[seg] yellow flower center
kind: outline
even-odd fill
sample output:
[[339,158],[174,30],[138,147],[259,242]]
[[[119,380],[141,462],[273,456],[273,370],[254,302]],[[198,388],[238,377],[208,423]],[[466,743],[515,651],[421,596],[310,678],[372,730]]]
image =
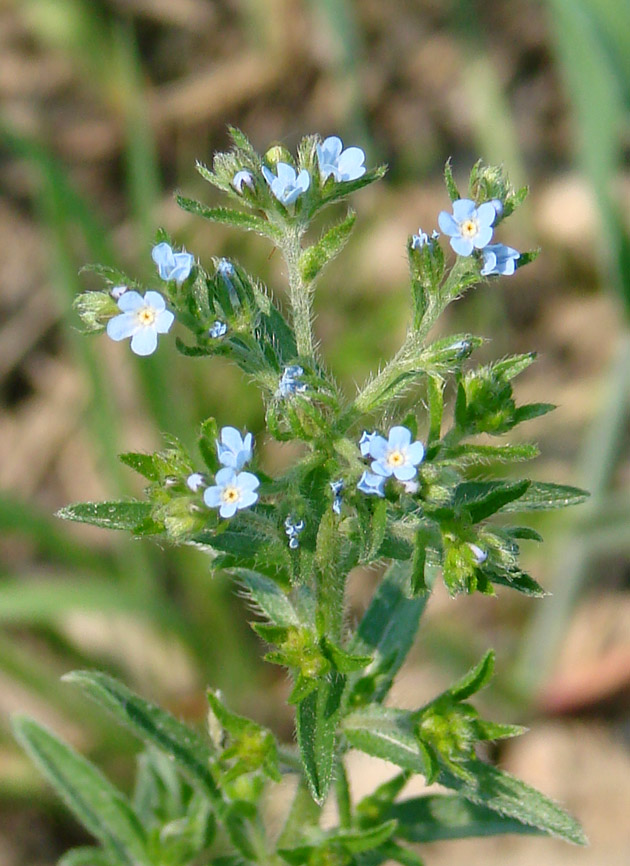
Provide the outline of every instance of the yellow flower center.
[[226,503],[232,504],[239,501],[240,497],[240,491],[238,487],[232,486],[226,486],[222,492],[221,496],[223,501]]
[[138,310],[137,316],[139,323],[143,326],[149,326],[154,324],[156,317],[156,312],[153,308],[149,307],[145,307]]
[[388,462],[390,466],[399,467],[405,463],[405,456],[403,452],[399,450],[395,450],[390,452],[388,456]]
[[468,219],[463,221],[460,225],[460,232],[463,237],[468,238],[472,238],[476,236],[478,232],[478,224],[476,220]]

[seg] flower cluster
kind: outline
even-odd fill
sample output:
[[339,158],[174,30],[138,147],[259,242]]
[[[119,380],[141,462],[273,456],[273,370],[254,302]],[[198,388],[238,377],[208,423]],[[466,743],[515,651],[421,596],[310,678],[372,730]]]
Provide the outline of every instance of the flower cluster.
[[294,550],[299,547],[299,536],[305,528],[305,522],[302,518],[299,521],[295,522],[291,516],[288,516],[284,522],[285,532],[289,540],[288,544],[289,548]]
[[[458,199],[453,202],[453,213],[440,212],[438,220],[441,230],[450,237],[450,245],[458,255],[469,256],[476,250],[481,250],[483,262],[481,272],[482,276],[495,275],[510,275],[514,273],[520,253],[516,250],[503,244],[490,244],[493,234],[493,226],[496,219],[502,212],[503,204],[498,198],[477,205],[471,199]],[[423,244],[422,233],[418,239],[420,248]]]
[[302,393],[306,391],[308,387],[301,379],[304,373],[303,367],[296,365],[290,365],[285,368],[283,372],[276,392],[276,396],[284,398],[297,393]]
[[388,440],[375,432],[370,434],[365,430],[358,444],[363,457],[372,457],[371,471],[365,470],[357,486],[360,491],[369,494],[384,496],[384,487],[386,479],[392,476],[401,482],[408,483],[417,476],[417,466],[424,460],[425,448],[419,440],[412,442],[412,433],[407,427],[395,426],[389,430]]

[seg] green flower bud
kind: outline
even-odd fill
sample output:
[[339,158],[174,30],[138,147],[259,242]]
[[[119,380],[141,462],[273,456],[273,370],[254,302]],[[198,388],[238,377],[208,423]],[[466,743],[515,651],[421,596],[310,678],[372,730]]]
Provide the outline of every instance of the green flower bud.
[[74,299],[73,306],[83,322],[85,332],[94,333],[99,333],[104,331],[108,320],[120,312],[117,303],[109,293],[101,291],[83,292]]

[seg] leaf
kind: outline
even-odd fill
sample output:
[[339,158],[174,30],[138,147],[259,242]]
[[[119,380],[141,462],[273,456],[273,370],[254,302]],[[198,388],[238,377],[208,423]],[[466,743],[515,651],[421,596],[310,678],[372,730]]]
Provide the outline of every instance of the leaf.
[[55,515],[62,519],[85,523],[108,529],[127,530],[133,531],[136,526],[151,516],[151,503],[133,500],[94,503],[81,503],[68,505],[58,511]]
[[118,866],[122,861],[114,859],[103,850],[95,847],[87,847],[73,848],[62,856],[56,866]]
[[300,624],[299,619],[288,597],[278,586],[274,581],[254,571],[242,568],[234,568],[229,571],[235,575],[246,590],[250,598],[256,606],[267,618],[273,624],[286,627]]
[[587,840],[580,825],[557,804],[523,782],[500,770],[473,758],[461,764],[475,780],[474,787],[461,778],[446,770],[441,773],[439,781],[447,787],[460,791],[462,795],[475,804],[482,805],[506,817],[515,819],[545,833],[579,845],[587,845]]
[[455,494],[455,505],[466,508],[473,523],[481,522],[515,500],[521,499],[530,486],[531,482],[527,480],[512,482],[465,482],[457,486]]
[[216,420],[211,417],[201,423],[198,436],[198,444],[201,455],[208,468],[211,472],[216,472],[220,465],[218,459],[216,443],[219,436],[218,426]]
[[79,821],[116,857],[116,861],[127,866],[151,866],[145,833],[138,819],[124,795],[111,785],[96,767],[60,740],[47,729],[26,716],[16,716],[12,722],[15,736]]
[[476,463],[506,462],[530,460],[536,458],[540,452],[536,445],[529,443],[521,443],[513,445],[489,445],[465,443],[448,449],[447,456],[441,459],[445,462],[456,462],[460,465],[468,465]]
[[[396,562],[390,566],[373,596],[349,648],[351,652],[359,654],[372,654],[374,660],[366,672],[375,686],[370,698],[377,701],[382,699],[388,692],[395,676],[413,643],[418,627],[420,617],[427,603],[427,595],[409,598],[409,581],[411,562]],[[361,678],[351,680],[353,686],[350,701],[357,701],[361,693]]]
[[517,501],[508,504],[501,508],[501,512],[537,511],[568,507],[581,504],[591,495],[586,491],[571,486],[540,482],[531,482],[527,492]]
[[552,411],[557,408],[554,404],[546,403],[532,403],[517,407],[514,416],[515,425],[544,415]]
[[149,480],[154,482],[159,480],[159,474],[156,470],[153,455],[131,452],[119,454],[119,460],[124,464],[128,466]]
[[352,654],[337,646],[325,636],[322,640],[322,642],[325,653],[337,670],[341,673],[349,673],[361,670],[371,663],[372,659],[371,655],[360,655]]
[[475,666],[463,677],[455,684],[448,689],[446,693],[450,695],[454,700],[462,701],[481,690],[490,680],[494,671],[494,665],[495,655],[493,651],[488,651],[479,663]]
[[444,171],[444,178],[447,192],[451,201],[455,201],[461,197],[454,179],[452,169],[452,159],[449,157],[445,164]]
[[345,678],[339,674],[333,673],[319,681],[317,689],[309,694],[298,706],[296,718],[297,738],[305,774],[313,799],[321,806],[325,800],[331,783],[335,745],[335,737],[338,721],[341,697],[345,683]]
[[200,784],[214,800],[221,799],[210,770],[210,763],[215,756],[208,740],[164,710],[140,697],[109,675],[96,671],[76,671],[63,676],[63,681],[78,685],[93,699],[107,709],[121,723],[146,743],[157,747],[170,755],[188,778]]
[[356,180],[337,183],[332,183],[330,187],[323,193],[320,201],[315,203],[309,217],[317,210],[332,203],[346,199],[352,193],[369,185],[382,178],[385,174],[387,170],[387,165],[381,165],[367,172]]
[[380,846],[393,835],[397,827],[397,822],[391,819],[374,826],[363,829],[355,829],[341,830],[330,835],[329,840],[336,843],[349,853],[356,854],[371,850]]
[[323,268],[340,253],[348,241],[356,220],[356,215],[355,211],[350,211],[344,220],[331,228],[322,236],[318,242],[305,249],[300,257],[299,264],[300,272],[304,281],[308,283],[313,282]]
[[223,207],[209,207],[198,201],[184,197],[180,195],[176,195],[177,204],[186,211],[204,218],[210,221],[237,228],[247,231],[252,231],[277,241],[281,240],[281,235],[277,228],[263,218],[250,214],[244,213]]
[[359,749],[367,754],[390,762],[404,769],[430,777],[432,774],[415,734],[415,715],[407,711],[372,704],[364,708],[354,711],[344,718],[342,726],[346,738],[352,747]]
[[393,804],[386,814],[398,821],[397,835],[409,841],[426,843],[450,839],[491,836],[512,833],[530,835],[540,835],[544,831],[523,823],[513,818],[505,817],[484,806],[472,803],[459,795],[425,795]]

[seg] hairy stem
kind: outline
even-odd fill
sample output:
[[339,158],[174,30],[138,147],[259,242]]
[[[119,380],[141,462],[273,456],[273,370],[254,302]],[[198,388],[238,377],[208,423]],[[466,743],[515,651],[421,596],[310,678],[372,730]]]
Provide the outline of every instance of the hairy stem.
[[301,239],[303,232],[303,227],[286,227],[281,249],[288,268],[289,293],[298,353],[301,358],[312,360],[314,356],[314,346],[312,328],[312,311],[311,286],[302,279],[299,266],[299,260],[302,252]]

